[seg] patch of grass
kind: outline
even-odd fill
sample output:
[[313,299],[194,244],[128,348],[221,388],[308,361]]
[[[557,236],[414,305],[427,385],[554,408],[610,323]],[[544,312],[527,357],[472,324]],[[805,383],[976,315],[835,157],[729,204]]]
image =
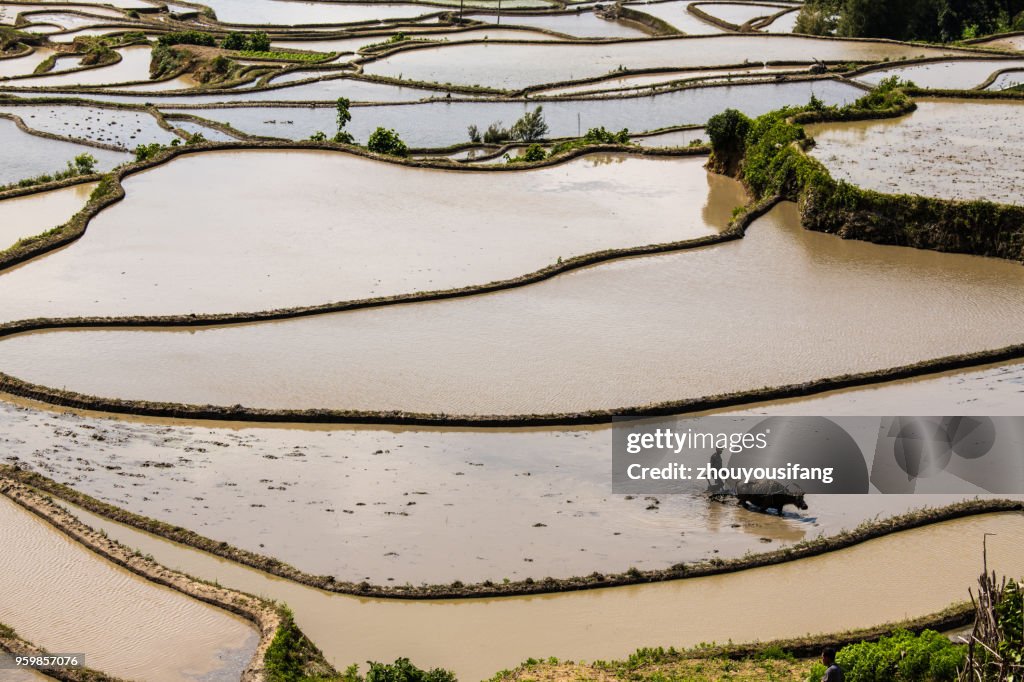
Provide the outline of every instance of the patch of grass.
[[323,60],[335,55],[337,53],[302,53],[275,51],[266,51],[242,50],[237,53],[244,57],[259,59],[263,59],[304,62],[315,62]]

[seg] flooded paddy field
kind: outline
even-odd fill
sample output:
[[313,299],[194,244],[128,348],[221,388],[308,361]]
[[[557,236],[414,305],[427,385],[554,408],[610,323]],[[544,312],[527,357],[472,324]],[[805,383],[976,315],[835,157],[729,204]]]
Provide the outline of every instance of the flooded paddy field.
[[26,78],[21,78],[8,82],[7,86],[20,88],[33,87],[64,87],[104,85],[149,80],[149,69],[151,54],[151,47],[143,45],[123,47],[118,50],[121,60],[115,64],[66,73],[56,73]]
[[[78,243],[0,276],[0,319],[94,315],[109,316],[253,311],[459,287],[518,277],[574,256],[605,250],[679,241],[715,233],[727,227],[733,209],[749,200],[738,181],[706,173],[703,158],[657,158],[594,154],[548,168],[494,174],[409,168],[345,154],[326,152],[244,151],[186,156],[126,180],[127,198],[96,216]],[[343,217],[333,209],[339,204],[350,207]],[[234,179],[229,188],[217,183],[223,176]],[[405,186],[408,192],[395,196],[389,189]],[[495,205],[519,208],[494,213]]]
[[40,234],[62,224],[83,208],[97,183],[85,183],[69,187],[10,199],[0,200],[0,251],[11,246],[20,239]]
[[0,103],[0,113],[12,114],[21,118],[27,127],[33,130],[69,138],[118,147],[125,150],[134,149],[139,145],[154,142],[166,144],[177,138],[175,134],[161,127],[153,115],[145,111],[73,105],[62,105],[6,104]]
[[229,24],[250,25],[272,25],[289,26],[319,24],[343,24],[418,17],[443,10],[439,7],[416,3],[341,2],[302,2],[295,0],[207,0],[205,4],[214,10],[219,21]]
[[460,44],[400,52],[366,64],[365,73],[422,81],[471,85],[476,84],[513,89],[537,85],[590,78],[613,74],[615,70],[665,67],[688,68],[734,65],[743,61],[759,63],[774,61],[808,62],[809,54],[822,61],[876,61],[955,54],[957,50],[880,42],[829,40],[790,36],[768,35],[691,37],[583,45],[560,44],[520,45],[497,42],[490,44]]
[[[665,92],[650,96],[609,99],[484,101],[459,101],[353,107],[351,121],[346,128],[359,141],[365,141],[377,126],[395,129],[410,147],[437,148],[469,141],[467,126],[476,124],[482,131],[494,121],[510,125],[526,113],[542,106],[550,137],[568,137],[585,133],[589,128],[603,126],[611,130],[626,128],[638,132],[685,124],[703,124],[712,115],[730,106],[755,116],[785,105],[806,103],[812,94],[829,104],[844,104],[862,96],[862,91],[851,85],[831,80],[695,88]],[[306,139],[316,131],[328,131],[334,128],[335,111],[333,107],[286,106],[276,107],[214,107],[195,109],[172,105],[161,108],[167,112],[190,113],[228,124],[247,134],[288,139]]]
[[695,70],[666,72],[653,74],[638,74],[604,79],[594,82],[571,86],[558,86],[533,92],[533,96],[542,95],[547,96],[580,95],[613,90],[637,89],[670,83],[676,81],[695,79],[736,77],[737,78],[766,77],[785,71],[794,72],[794,67],[779,67],[758,66],[734,69]]
[[762,5],[748,2],[726,3],[719,2],[709,3],[699,3],[692,4],[707,14],[721,20],[739,27],[756,18],[771,16],[782,10],[786,6]]
[[991,91],[999,91],[1017,87],[1024,84],[1024,69],[1005,72],[998,75],[990,85],[984,89]]
[[[555,577],[625,571],[629,566],[661,570],[681,561],[738,557],[852,529],[864,521],[965,499],[954,495],[807,496],[810,510],[777,517],[685,494],[629,498],[611,493],[611,428],[603,427],[566,429],[456,430],[401,428],[288,427],[115,418],[50,409],[33,403],[0,403],[0,441],[5,445],[4,461],[38,472],[106,502],[290,564],[312,574],[385,585]],[[1019,365],[939,378],[929,387],[949,389],[946,397],[931,393],[935,409],[953,409],[987,394],[1019,400],[1021,371]],[[813,414],[892,414],[852,391],[835,396]],[[882,399],[908,397],[902,381],[863,392]],[[800,409],[785,403],[753,407],[752,412],[782,414]],[[874,447],[876,429],[851,430],[863,448]],[[987,414],[988,401],[968,404],[965,413]],[[1008,375],[1014,387],[1001,383]]]
[[1024,129],[1019,125],[1024,108],[1020,103],[955,99],[929,100],[917,100],[918,109],[909,115],[894,119],[807,126],[806,133],[817,141],[812,154],[827,166],[834,177],[880,192],[915,194],[951,199],[982,199],[1011,204],[1024,204],[1024,168],[1014,160],[1014,152],[1024,141]]
[[[650,35],[637,26],[598,17],[591,11],[580,11],[569,13],[504,15],[498,25],[510,25],[544,29],[577,38],[642,38]],[[491,23],[498,23],[495,14],[467,14],[468,18]]]
[[4,529],[0,542],[0,621],[16,630],[19,635],[41,647],[58,652],[87,652],[87,665],[119,677],[162,681],[202,679],[215,680],[237,680],[256,647],[257,632],[243,620],[163,587],[157,586],[99,557],[5,497],[0,497],[0,523]]
[[[989,515],[958,520],[884,537],[816,558],[721,576],[534,597],[403,602],[347,597],[295,585],[75,510],[76,515],[123,543],[152,554],[157,561],[230,587],[273,597],[290,604],[298,623],[338,668],[360,660],[392,660],[397,656],[409,656],[423,665],[450,668],[462,679],[485,679],[497,669],[512,667],[529,656],[554,656],[577,660],[623,658],[641,646],[694,646],[702,642],[747,642],[864,627],[932,613],[963,599],[980,570],[982,533],[996,533],[988,539],[989,567],[1001,574],[1018,575],[1024,570],[1024,519],[1018,514]],[[808,624],[806,604],[831,604]],[[863,591],[864,576],[880,574],[886,579],[872,582],[870,593]],[[737,618],[737,613],[771,613],[771,619]],[[921,565],[941,565],[944,570],[920,572]],[[688,617],[680,618],[680,604],[685,604]],[[421,636],[426,628],[433,634],[429,640]]]
[[[333,103],[340,97],[345,97],[354,102],[402,102],[445,97],[445,90],[401,86],[328,74],[324,79],[269,89],[257,89],[249,88],[225,90],[215,94],[206,94],[202,92],[154,96],[151,91],[142,91],[135,95],[95,94],[90,93],[86,96],[93,101],[140,104],[150,102],[162,107],[180,105],[201,105],[234,102],[252,102],[271,101],[294,102],[316,101]],[[68,97],[82,97],[82,93],[66,93]],[[47,98],[58,94],[59,93],[46,93]],[[309,79],[311,75],[306,73],[303,79]]]
[[807,398],[760,403],[743,409],[741,413],[786,414],[796,415],[811,414],[862,414],[895,415],[911,404],[917,414],[931,416],[950,414],[985,416],[1018,416],[1024,397],[1024,363],[1002,364],[977,369],[941,373],[919,378],[826,393]]
[[33,135],[20,130],[14,122],[8,119],[0,118],[0,185],[4,185],[43,174],[61,170],[78,154],[88,153],[98,160],[97,169],[107,171],[129,158],[127,154]]
[[[560,38],[544,32],[522,29],[500,28],[492,25],[479,28],[444,32],[426,32],[422,31],[402,32],[405,36],[417,39],[450,42],[460,42],[480,40],[515,40],[538,41],[556,41]],[[357,37],[315,40],[274,41],[272,45],[276,49],[288,50],[292,49],[342,53],[349,52],[356,52],[359,48],[387,41],[397,34],[371,35]]]
[[995,73],[1004,69],[1024,67],[1024,60],[979,60],[968,60],[942,61],[876,70],[857,76],[856,80],[871,85],[876,85],[882,80],[895,76],[912,82],[921,88],[946,89],[962,89],[967,90],[979,87]]
[[[0,79],[20,76],[31,75],[38,66],[52,55],[54,51],[48,48],[36,48],[34,51],[24,56],[0,59]],[[11,84],[0,80],[0,84],[7,85]]]
[[766,26],[762,27],[761,30],[771,33],[792,33],[796,30],[796,25],[799,14],[799,9],[782,15]]
[[726,30],[709,22],[704,21],[695,15],[687,11],[687,6],[692,3],[686,0],[670,0],[666,2],[659,2],[627,4],[630,8],[650,15],[662,20],[687,35],[706,35],[722,33]]
[[[803,230],[795,204],[781,203],[754,221],[742,239],[680,250],[681,240],[715,240],[750,197],[738,181],[706,171],[707,155],[660,151],[708,139],[707,119],[731,107],[753,117],[786,106],[850,104],[890,74],[930,88],[1010,88],[1024,71],[1024,55],[1011,53],[1014,36],[1000,36],[983,47],[793,36],[799,5],[768,0],[633,2],[624,6],[654,18],[631,21],[606,3],[559,4],[551,0],[324,2],[309,0],[207,0],[216,17],[182,5],[132,1],[12,5],[0,0],[0,24],[27,10],[40,36],[31,55],[0,60],[0,115],[20,117],[33,136],[0,117],[0,185],[60,170],[79,153],[93,154],[101,171],[152,152],[139,144],[277,139],[260,150],[193,148],[173,160],[123,177],[124,199],[97,181],[0,201],[0,248],[62,224],[94,194],[105,205],[77,241],[0,271],[0,324],[33,318],[110,317],[110,328],[52,327],[0,338],[0,373],[53,389],[104,397],[257,408],[405,411],[452,417],[572,414],[760,389],[1024,343],[1024,267],[1009,261],[876,245]],[[859,525],[974,498],[974,491],[938,494],[942,481],[921,481],[915,495],[806,495],[807,508],[774,515],[700,495],[617,495],[611,486],[612,430],[610,425],[501,428],[279,424],[155,418],[70,409],[0,395],[0,462],[31,470],[117,507],[292,566],[309,575],[378,587],[494,585],[737,559],[837,536]],[[169,566],[289,605],[299,625],[335,666],[408,657],[419,667],[447,667],[469,682],[538,655],[588,660],[622,658],[638,647],[763,640],[869,626],[932,613],[964,599],[980,569],[980,545],[987,532],[990,568],[1014,578],[1024,573],[1024,515],[989,514],[921,527],[813,558],[715,577],[525,598],[400,601],[349,597],[300,586],[80,512],[85,521]],[[238,681],[255,650],[258,634],[244,621],[120,570],[5,498],[0,505],[0,621],[48,650],[87,651],[89,665],[127,680]],[[1018,103],[924,99],[915,113],[895,119],[809,127],[817,155],[837,177],[880,191],[1022,203]],[[877,444],[878,427],[842,420],[849,415],[1020,415],[1024,404],[1024,362],[1019,359],[717,411],[722,415],[825,415],[844,425],[865,451]],[[479,294],[234,325],[129,327],[125,316],[226,315],[476,286],[503,280],[519,286]],[[550,165],[505,167],[507,157],[554,146],[596,128],[627,130],[634,146]],[[393,129],[409,147],[410,164],[288,142],[332,138],[340,125],[362,146],[378,128]],[[67,45],[77,37],[130,32],[147,37],[144,45],[107,41],[123,58],[118,64],[78,70],[103,43]],[[202,45],[157,53],[166,81],[148,79],[155,46],[165,31],[209,31],[166,39]],[[267,32],[271,49],[236,51],[218,42],[230,31]],[[609,250],[603,262],[534,281],[523,276]],[[517,123],[508,146],[472,134]],[[623,249],[662,244],[659,254],[624,258]],[[752,31],[738,33],[700,18],[701,11]],[[543,124],[526,131],[525,113],[543,113]],[[5,55],[27,51],[6,34]]]
[[[849,241],[801,229],[795,205],[785,203],[754,223],[744,239],[697,250],[620,261],[572,272],[529,287],[465,299],[365,310],[271,323],[186,330],[96,330],[35,333],[0,340],[0,368],[22,380],[93,395],[131,399],[281,409],[332,408],[484,415],[554,413],[644,405],[873,370],[1021,342],[1019,302],[1024,270],[1014,263]],[[807,356],[809,337],[832,349],[827,356]],[[742,300],[744,315],[734,314]]]

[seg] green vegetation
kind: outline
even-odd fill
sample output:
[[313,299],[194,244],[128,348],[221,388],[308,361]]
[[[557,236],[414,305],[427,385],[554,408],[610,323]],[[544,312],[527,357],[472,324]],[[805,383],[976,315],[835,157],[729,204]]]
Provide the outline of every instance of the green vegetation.
[[51,174],[44,174],[34,177],[24,179],[6,186],[0,187],[0,191],[16,188],[25,188],[95,173],[97,161],[91,154],[85,153],[76,156],[72,161],[68,161],[66,168]]
[[365,677],[359,675],[357,666],[353,665],[347,668],[342,678],[342,682],[456,682],[456,676],[450,671],[438,668],[423,670],[412,664],[408,658],[397,658],[394,663],[386,664],[375,662],[368,662],[369,669]]
[[45,37],[21,31],[9,26],[0,26],[0,54],[7,52],[15,52],[27,45],[38,45],[43,44]]
[[401,157],[408,156],[408,149],[406,145],[394,130],[378,127],[370,136],[368,140],[367,147],[370,151],[380,154]]
[[888,0],[882,3],[875,0],[808,0],[801,11],[795,28],[797,32],[818,35],[835,35],[849,37],[876,37],[903,40],[945,41],[971,38],[992,33],[1024,29],[1024,0]]
[[152,49],[149,74],[151,79],[158,79],[170,76],[180,71],[185,68],[189,61],[188,55],[183,52],[164,45],[159,44]]
[[247,58],[288,61],[309,62],[316,62],[332,56],[335,53],[303,53],[272,51],[242,50],[239,55]]
[[337,672],[324,660],[320,651],[296,626],[293,615],[286,607],[281,607],[282,622],[264,656],[265,678],[268,682],[313,682],[338,679]]
[[549,133],[549,127],[546,122],[543,115],[543,108],[539,105],[534,111],[525,113],[510,129],[511,139],[529,142],[544,138]]
[[177,45],[194,45],[212,47],[217,47],[217,40],[215,36],[209,33],[193,30],[181,31],[163,34],[158,40],[158,45],[166,47]]
[[354,138],[349,132],[345,131],[345,127],[352,119],[350,108],[351,103],[349,99],[344,97],[338,97],[336,104],[336,113],[337,131],[333,139],[333,142],[349,144],[354,144]]
[[[898,631],[888,637],[883,637],[876,642],[862,642],[845,646],[837,653],[836,662],[843,669],[846,682],[954,682],[965,661],[966,647],[952,643],[946,636],[931,630],[926,630],[918,635],[905,631]],[[808,675],[807,681],[818,682],[826,670],[821,663],[816,663]]]
[[267,33],[263,32],[247,33],[239,32],[231,32],[221,43],[222,48],[228,50],[256,52],[266,52],[270,51],[271,42]]
[[509,128],[504,128],[500,121],[491,123],[481,137],[477,125],[470,125],[467,129],[470,141],[497,144],[513,140],[517,141],[530,142],[542,139],[549,133],[549,127],[544,117],[542,107],[538,106],[534,111],[526,113]]
[[136,162],[141,162],[146,161],[154,157],[166,147],[159,143],[148,144],[138,145],[135,150],[135,158]]
[[875,242],[1012,259],[1024,261],[1024,207],[995,204],[987,201],[951,201],[928,197],[884,194],[860,188],[846,182],[834,180],[823,163],[803,153],[809,143],[800,124],[890,117],[913,111],[916,106],[903,90],[905,84],[892,77],[855,102],[844,107],[827,107],[818,102],[802,107],[785,108],[764,115],[751,121],[737,112],[724,112],[709,119],[708,128],[713,147],[709,168],[741,178],[758,200],[774,196],[799,202],[804,228]]
[[81,66],[88,66],[111,63],[117,60],[117,53],[112,49],[111,44],[116,41],[100,36],[77,36],[73,42],[73,48],[76,53],[84,55],[81,61]]

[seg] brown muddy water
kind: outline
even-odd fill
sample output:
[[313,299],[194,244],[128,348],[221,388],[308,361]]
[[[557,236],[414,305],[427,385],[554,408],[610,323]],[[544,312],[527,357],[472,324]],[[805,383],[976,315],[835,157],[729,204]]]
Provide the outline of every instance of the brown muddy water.
[[994,202],[1024,204],[1024,167],[1016,157],[1024,141],[1024,126],[1020,125],[1024,103],[972,100],[926,100],[918,100],[917,111],[897,119],[814,125],[806,127],[806,133],[817,141],[811,153],[828,167],[833,176],[872,190],[893,193],[915,194],[951,199],[986,199]]
[[896,76],[902,79],[911,81],[919,87],[942,89],[971,89],[979,87],[994,73],[1003,69],[1024,66],[1024,60],[966,60],[944,61],[883,69],[869,72],[854,79],[873,86],[884,79]]
[[[573,256],[608,249],[677,241],[714,233],[728,226],[732,210],[748,200],[739,182],[705,172],[705,158],[663,158],[597,154],[548,168],[498,174],[415,169],[344,154],[325,152],[246,151],[191,155],[125,180],[127,198],[94,218],[82,239],[65,249],[0,276],[0,320],[42,316],[116,315],[251,311],[478,284],[525,274]],[[229,187],[219,180],[232,177]]]
[[[966,597],[981,570],[982,534],[995,533],[988,540],[989,568],[1010,576],[1024,575],[1024,518],[1019,514],[988,515],[952,521],[886,537],[815,558],[722,576],[536,597],[409,602],[364,599],[326,593],[275,578],[74,510],[86,523],[106,530],[111,537],[153,555],[158,562],[226,586],[278,599],[293,608],[297,623],[337,667],[368,660],[388,661],[406,655],[422,666],[441,666],[454,670],[462,680],[484,679],[531,656],[583,660],[623,658],[640,646],[693,646],[703,642],[747,642],[866,627],[932,613]],[[770,618],[743,617],[750,614],[771,614]]]
[[740,26],[755,18],[770,16],[779,12],[784,7],[761,5],[747,2],[739,3],[716,3],[711,4],[699,3],[692,3],[708,14],[729,23]]
[[747,77],[766,76],[781,71],[792,71],[795,67],[758,66],[740,69],[725,69],[678,71],[649,74],[639,74],[606,79],[596,82],[573,86],[560,86],[535,92],[534,95],[541,94],[553,96],[568,95],[579,95],[612,90],[636,89],[683,80],[719,77]]
[[729,35],[584,45],[562,44],[457,44],[398,53],[364,65],[365,73],[444,83],[475,84],[513,89],[614,74],[616,70],[664,67],[669,68],[694,68],[737,64],[745,58],[756,63],[767,61],[809,61],[811,56],[821,60],[870,61],[956,54],[956,50],[869,41],[824,40],[805,37],[757,34],[738,36]]
[[85,654],[88,666],[125,679],[168,680],[237,680],[254,651],[259,636],[244,620],[146,581],[100,558],[8,499],[0,497],[0,525],[5,530],[0,536],[0,620],[32,643],[55,652]]
[[790,383],[911,363],[926,359],[1022,342],[1024,268],[1009,262],[845,240],[801,229],[795,204],[782,204],[754,224],[744,239],[702,249],[619,261],[574,272],[528,287],[485,296],[367,310],[269,323],[189,330],[102,330],[42,332],[0,340],[0,368],[27,381],[105,397],[273,408],[381,409],[464,414],[552,413],[647,404]]
[[100,85],[149,80],[149,69],[151,49],[148,45],[127,46],[118,50],[122,58],[120,62],[107,66],[70,73],[46,75],[12,81],[6,84],[11,87],[60,87],[84,85]]
[[[5,78],[32,74],[35,68],[55,52],[49,48],[37,48],[31,53],[21,57],[0,59],[0,78]],[[9,85],[9,83],[0,83],[3,85]]]
[[[952,495],[845,497],[810,497],[810,512],[776,517],[684,495],[661,495],[657,501],[610,494],[611,434],[608,428],[483,430],[392,428],[288,428],[226,423],[204,424],[132,419],[122,420],[0,403],[0,435],[6,461],[37,471],[117,506],[262,554],[274,556],[310,573],[387,584],[541,578],[624,571],[630,566],[652,569],[713,557],[731,557],[850,529],[865,520],[963,499]],[[876,429],[849,427],[866,451],[874,448]]]
[[11,246],[21,239],[39,234],[63,224],[84,207],[97,183],[85,183],[61,189],[0,201],[0,251]]

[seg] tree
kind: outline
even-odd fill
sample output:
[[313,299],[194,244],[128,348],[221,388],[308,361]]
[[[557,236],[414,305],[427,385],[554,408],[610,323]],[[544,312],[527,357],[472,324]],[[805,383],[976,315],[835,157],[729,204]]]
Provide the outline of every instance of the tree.
[[549,132],[549,128],[543,116],[543,108],[539,106],[532,112],[528,112],[521,117],[511,128],[510,133],[512,139],[526,141],[533,141],[541,139]]
[[350,99],[343,97],[338,97],[336,105],[336,111],[337,131],[334,137],[334,141],[339,143],[354,144],[354,137],[344,129],[347,123],[351,121],[350,104]]
[[481,135],[477,126],[475,125],[469,125],[467,129],[467,133],[471,142],[478,143],[481,141]]
[[84,153],[76,156],[73,162],[75,172],[80,175],[92,174],[95,170],[97,159],[90,154]]
[[394,130],[378,127],[370,136],[366,147],[371,151],[380,154],[393,156],[404,157],[408,155],[408,149],[406,145]]

